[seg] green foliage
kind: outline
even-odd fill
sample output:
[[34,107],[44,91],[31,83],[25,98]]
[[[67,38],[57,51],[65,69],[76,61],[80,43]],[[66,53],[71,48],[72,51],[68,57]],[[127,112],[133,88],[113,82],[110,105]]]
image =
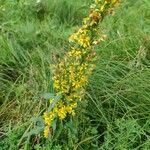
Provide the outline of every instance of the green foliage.
[[[150,84],[150,46],[149,42],[150,38],[150,13],[149,8],[150,4],[149,0],[138,1],[134,0],[130,1],[125,0],[118,8],[115,16],[108,16],[100,27],[107,33],[108,37],[106,41],[96,48],[98,57],[97,66],[92,76],[88,87],[86,96],[77,117],[60,129],[65,134],[61,135],[57,129],[54,140],[49,141],[42,138],[40,134],[36,135],[24,136],[29,133],[36,123],[32,126],[32,121],[28,121],[34,116],[39,116],[44,110],[46,103],[42,95],[46,91],[52,92],[52,87],[51,74],[49,66],[52,62],[57,62],[63,55],[68,46],[67,41],[68,37],[81,22],[87,11],[88,5],[92,1],[80,0],[55,0],[44,0],[38,3],[34,0],[2,0],[0,3],[0,119],[0,150],[12,150],[23,149],[28,150],[32,149],[41,150],[60,150],[75,149],[84,150],[113,149],[117,150],[128,149],[141,149],[146,150],[150,149]],[[49,98],[50,95],[44,95]]]
[[0,142],[0,150],[17,150],[18,148],[18,146],[17,145],[21,137],[24,132],[25,128],[26,127],[21,125],[16,127],[15,126],[12,130],[11,127],[12,126],[7,127],[5,130],[5,132],[8,134],[4,134],[1,139]]
[[102,148],[107,149],[113,148],[116,149],[138,149],[143,148],[141,149],[146,149],[147,146],[148,150],[150,147],[148,148],[148,142],[150,145],[149,139],[149,135],[146,134],[144,126],[143,128],[139,125],[137,121],[132,119],[119,119],[121,120],[116,120],[113,126],[109,126],[106,132],[105,139],[106,142],[105,143],[102,147]]

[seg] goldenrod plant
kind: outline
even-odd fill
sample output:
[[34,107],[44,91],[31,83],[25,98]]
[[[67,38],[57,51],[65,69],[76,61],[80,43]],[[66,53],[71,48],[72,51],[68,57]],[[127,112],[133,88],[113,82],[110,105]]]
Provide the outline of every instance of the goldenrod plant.
[[78,106],[80,102],[83,98],[85,93],[85,87],[88,83],[89,77],[95,67],[94,61],[96,57],[94,50],[94,46],[105,40],[106,36],[102,34],[99,30],[99,24],[107,14],[114,14],[114,9],[117,4],[118,6],[119,0],[95,0],[95,2],[91,5],[88,17],[84,18],[82,25],[78,30],[69,37],[70,49],[65,55],[63,59],[59,63],[54,65],[51,67],[53,74],[53,84],[55,95],[60,98],[54,99],[56,98],[50,98],[49,102],[50,108],[43,114],[45,124],[44,135],[47,139],[50,135],[51,126],[53,122],[56,118],[63,120],[68,116],[73,116],[77,113],[75,111]]
[[[104,3],[104,1],[98,2],[101,5],[93,4],[89,11],[90,4],[95,0],[0,0],[0,150],[16,150],[20,149],[29,150],[95,150],[101,149],[108,150],[112,149],[119,150],[125,149],[128,150],[138,149],[150,150],[150,41],[150,0],[127,0],[121,1],[118,7],[112,5],[109,10],[102,14],[98,24],[92,25],[96,30],[91,33],[92,27],[88,33],[83,35],[89,35],[90,45],[86,48],[79,39],[74,39],[75,35],[84,24],[88,19],[94,5],[99,9]],[[54,87],[55,76],[64,72],[58,70],[58,64],[65,62],[67,65],[80,59],[79,55],[81,50],[86,53],[80,66],[85,68],[84,63],[93,65],[93,69],[91,76],[86,69],[87,80],[85,84],[77,91],[80,97],[68,102],[67,98],[73,94],[71,90],[67,93]],[[64,119],[60,119],[57,112],[45,123],[43,116],[44,112],[51,113],[62,101],[66,107],[76,103],[72,101],[77,102],[77,106],[72,109],[72,113],[67,112]],[[47,127],[48,133],[48,137],[44,138],[44,128]],[[92,62],[86,60],[88,53]],[[73,81],[69,79],[70,85]],[[67,72],[70,69],[66,67]],[[79,74],[79,70],[75,75]],[[83,45],[81,47],[79,42]],[[83,22],[81,21],[86,17]]]

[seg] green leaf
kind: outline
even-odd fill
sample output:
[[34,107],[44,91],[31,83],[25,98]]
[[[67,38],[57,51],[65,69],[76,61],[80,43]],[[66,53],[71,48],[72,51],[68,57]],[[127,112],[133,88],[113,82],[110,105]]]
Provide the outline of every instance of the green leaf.
[[57,128],[57,130],[55,130],[55,133],[53,139],[56,140],[57,140],[62,132],[63,128],[63,124],[64,123],[60,122]]
[[54,99],[56,96],[52,93],[46,93],[42,95],[43,98],[47,100],[52,99]]
[[98,133],[97,128],[96,127],[92,127],[91,130],[91,134],[95,134],[94,135]]
[[35,128],[30,130],[29,132],[24,135],[24,137],[28,137],[33,135],[37,135],[38,134],[44,130],[44,127],[37,127]]
[[52,125],[51,125],[54,132],[56,129],[57,119],[56,119],[52,122]]
[[63,95],[59,94],[58,95],[54,97],[54,100],[50,105],[48,109],[48,112],[50,112],[55,106],[61,98],[62,96]]
[[33,122],[39,127],[44,127],[44,121],[42,117],[41,116],[39,117],[33,117],[31,118],[32,122]]

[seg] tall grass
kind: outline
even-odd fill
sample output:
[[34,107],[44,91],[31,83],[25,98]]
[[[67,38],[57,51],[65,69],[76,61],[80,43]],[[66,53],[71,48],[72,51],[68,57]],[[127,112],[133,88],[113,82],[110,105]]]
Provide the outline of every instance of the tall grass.
[[[150,46],[149,42],[150,38],[150,15],[149,8],[150,4],[149,0],[138,1],[132,0],[121,3],[114,17],[107,17],[101,26],[108,35],[108,39],[96,48],[98,57],[97,66],[92,76],[88,87],[84,106],[82,106],[83,112],[77,117],[76,128],[78,132],[76,135],[76,142],[74,145],[74,149],[84,150],[89,149],[114,149],[118,150],[127,149],[141,149],[146,150],[150,149],[150,114]],[[5,0],[0,2],[0,119],[0,149],[17,149],[21,148],[26,149],[54,149],[67,149],[67,143],[61,139],[63,141],[47,142],[39,136],[27,139],[22,136],[30,130],[31,124],[30,117],[37,116],[42,112],[46,103],[41,95],[52,87],[50,79],[51,75],[49,66],[53,61],[57,62],[62,57],[67,48],[67,38],[81,22],[87,11],[88,6],[91,1],[82,1],[78,0],[74,1],[60,0],[53,1],[47,0],[40,2],[23,0],[19,1],[9,1]]]

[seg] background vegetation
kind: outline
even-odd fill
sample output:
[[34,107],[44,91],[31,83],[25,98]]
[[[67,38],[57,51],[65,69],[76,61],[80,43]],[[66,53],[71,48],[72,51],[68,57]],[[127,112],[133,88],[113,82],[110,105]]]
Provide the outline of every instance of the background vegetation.
[[67,139],[65,133],[62,136],[53,140],[45,140],[42,134],[29,136],[26,135],[34,125],[31,117],[38,116],[45,110],[46,102],[41,95],[51,89],[51,77],[49,65],[53,62],[57,62],[59,58],[63,58],[68,42],[68,38],[81,23],[83,17],[87,14],[88,8],[91,2],[90,0],[44,0],[40,2],[33,0],[0,0],[0,150],[15,150],[19,149],[52,150],[76,149],[83,150],[130,150],[135,149],[150,150],[150,41],[150,0],[124,0],[117,9],[115,16],[108,16],[101,25],[101,27],[107,35],[108,39],[96,47],[98,58],[97,63],[97,67],[91,77],[86,93],[85,102],[76,117],[75,127],[70,129]]

